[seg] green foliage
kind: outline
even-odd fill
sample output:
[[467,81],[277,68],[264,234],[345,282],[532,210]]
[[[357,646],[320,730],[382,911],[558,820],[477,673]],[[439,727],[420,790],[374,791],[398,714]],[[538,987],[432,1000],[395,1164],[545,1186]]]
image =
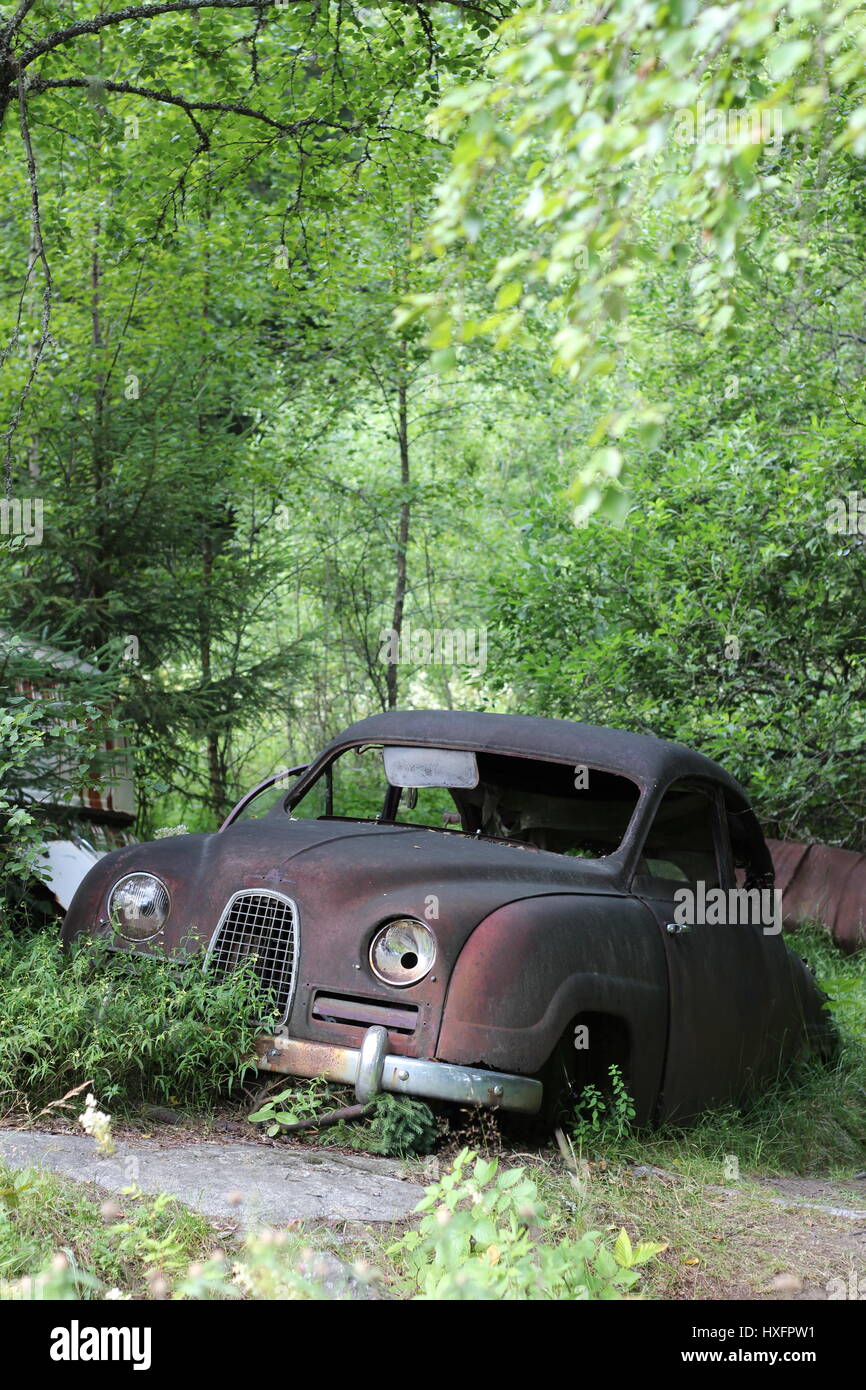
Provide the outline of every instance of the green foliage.
[[262,1004],[252,972],[239,969],[220,981],[203,974],[199,962],[186,965],[110,951],[91,941],[64,953],[53,934],[17,938],[7,932],[0,933],[0,1104],[7,1110],[25,1103],[32,1109],[58,1099],[66,1092],[88,1080],[101,1102],[127,1109],[145,1101],[172,1101],[189,1106],[207,1106],[255,1070],[251,1058],[256,1026],[250,1022]]
[[122,1288],[124,1297],[145,1297],[153,1292],[153,1279],[166,1273],[173,1277],[187,1272],[190,1263],[206,1252],[213,1235],[204,1219],[162,1194],[153,1198],[130,1191],[108,1212],[85,1186],[41,1170],[14,1171],[0,1163],[0,1188],[17,1192],[14,1208],[0,1206],[0,1299],[70,1299],[104,1297],[107,1290]]
[[829,1001],[829,1008],[842,1039],[842,1056],[851,1059],[861,1054],[866,1060],[866,976],[862,955],[843,953],[823,926],[813,924],[799,930],[789,941],[790,947],[808,961]]
[[[428,237],[440,255],[464,245],[466,265],[486,252],[486,212],[492,186],[507,178],[514,226],[508,251],[494,255],[488,297],[470,317],[451,271],[438,295],[411,297],[403,321],[426,315],[431,321],[431,347],[488,335],[496,345],[532,341],[530,328],[552,342],[556,366],[586,385],[620,372],[629,340],[628,312],[645,290],[647,265],[689,266],[691,322],[710,344],[732,340],[741,321],[741,280],[756,278],[763,258],[781,273],[807,256],[796,223],[773,229],[759,218],[763,202],[781,186],[785,158],[820,143],[825,160],[839,163],[866,150],[864,19],[857,4],[752,0],[702,7],[699,0],[619,0],[601,9],[585,0],[572,0],[564,6],[524,5],[500,27],[500,43],[474,82],[446,93],[432,124],[452,145],[452,163]],[[637,391],[618,398],[588,436],[572,496],[585,514],[622,515],[621,479],[626,435],[640,452],[656,438],[662,412]]]
[[9,912],[13,894],[33,871],[42,837],[42,831],[35,818],[20,802],[14,791],[14,783],[27,776],[44,744],[39,729],[41,711],[37,705],[22,704],[18,708],[0,711],[0,775],[4,781],[0,793],[0,884],[3,894],[4,915]]
[[[131,24],[104,23],[97,44],[75,24],[92,13],[85,0],[46,6],[0,31],[0,121],[6,111],[0,263],[0,415],[16,418],[9,439],[9,490],[45,501],[44,543],[16,551],[4,569],[3,612],[14,620],[67,628],[91,654],[110,646],[123,663],[118,709],[135,727],[143,838],[167,819],[207,831],[256,777],[309,754],[336,727],[390,698],[378,634],[395,613],[395,539],[404,506],[410,510],[408,609],[466,625],[475,568],[458,543],[469,497],[467,477],[499,416],[485,378],[449,389],[434,377],[425,347],[390,332],[391,313],[409,279],[415,229],[427,213],[444,159],[421,127],[445,80],[467,75],[490,34],[473,15],[438,5],[417,12],[403,3],[282,6],[251,34],[248,8],[140,16]],[[11,71],[22,73],[46,255],[32,264],[28,174]],[[453,595],[453,565],[429,572],[428,555],[445,548],[461,558],[460,598]],[[430,676],[441,696],[450,686],[443,671]],[[43,334],[43,288],[50,311],[50,339]],[[412,458],[403,475],[401,445]]]
[[497,1160],[485,1161],[464,1148],[440,1182],[429,1187],[417,1210],[423,1213],[418,1229],[407,1233],[388,1252],[401,1257],[407,1269],[406,1293],[424,1299],[464,1299],[577,1300],[621,1298],[639,1282],[637,1268],[665,1248],[663,1244],[643,1243],[633,1248],[626,1232],[622,1230],[611,1252],[598,1232],[589,1232],[577,1240],[565,1239],[554,1246],[543,1243],[548,1219],[536,1185],[523,1167],[500,1170]]
[[21,1204],[21,1197],[32,1185],[32,1178],[10,1172],[7,1185],[0,1189],[0,1198],[6,1211],[10,1215],[18,1211]]
[[284,1230],[258,1229],[228,1253],[214,1247],[214,1231],[202,1217],[163,1194],[149,1196],[132,1187],[115,1202],[102,1203],[82,1184],[41,1171],[24,1171],[15,1175],[0,1165],[0,1183],[15,1183],[24,1196],[14,1216],[0,1212],[0,1300],[61,1300],[166,1297],[173,1299],[324,1299],[350,1296],[354,1289],[372,1281],[373,1271],[346,1269],[340,1262],[309,1250],[297,1234]]
[[636,1112],[619,1067],[614,1063],[608,1067],[609,1082],[604,1095],[599,1088],[591,1084],[584,1086],[574,1109],[574,1119],[571,1128],[572,1138],[581,1151],[585,1148],[607,1151],[618,1147],[629,1135]]
[[[436,1121],[429,1107],[415,1098],[382,1092],[373,1097],[371,1114],[358,1121],[342,1122],[319,1131],[311,1130],[319,1144],[334,1144],[373,1154],[404,1156],[429,1153],[439,1136]],[[314,1119],[352,1102],[348,1092],[329,1083],[322,1077],[305,1084],[296,1082],[271,1097],[249,1117],[251,1122],[265,1125],[268,1136],[276,1136],[284,1126]]]
[[[0,1299],[102,1297],[113,1284],[115,1297],[165,1296],[175,1299],[247,1298],[273,1300],[319,1300],[362,1295],[367,1287],[381,1285],[383,1275],[364,1261],[351,1267],[306,1247],[296,1231],[263,1229],[250,1234],[238,1250],[208,1249],[209,1232],[204,1221],[164,1196],[148,1197],[133,1189],[123,1195],[123,1210],[113,1203],[101,1208],[81,1185],[43,1172],[12,1175],[0,1169],[0,1184],[18,1186],[22,1201],[14,1213],[0,1214]],[[611,1249],[598,1232],[548,1245],[543,1242],[550,1223],[535,1183],[522,1167],[503,1171],[464,1149],[441,1181],[425,1189],[418,1226],[389,1248],[399,1274],[397,1292],[401,1297],[447,1299],[618,1299],[637,1289],[640,1268],[666,1248],[663,1243],[633,1243],[623,1228]]]
[[[818,426],[782,450],[769,444],[775,421],[722,427],[647,465],[633,482],[629,515],[621,528],[595,519],[575,529],[553,503],[541,502],[528,513],[519,550],[497,572],[492,614],[500,660],[490,678],[525,710],[675,738],[715,758],[745,785],[767,832],[781,838],[829,840],[860,847],[866,835],[866,799],[858,770],[866,736],[866,668],[860,615],[863,560],[859,546],[825,528],[828,500],[845,489],[837,463],[825,459]],[[849,462],[862,445],[851,435]]]
[[386,1155],[393,1154],[398,1156],[421,1155],[431,1152],[438,1137],[438,1127],[429,1106],[413,1097],[382,1092],[375,1097],[373,1114],[370,1121],[369,1152]]
[[156,1271],[163,1278],[185,1273],[189,1264],[190,1233],[198,1234],[205,1223],[164,1192],[151,1197],[133,1187],[122,1195],[124,1204],[130,1213],[113,1221],[108,1232],[108,1246],[121,1266],[129,1263],[142,1265],[146,1275]]
[[[856,626],[861,536],[827,549],[811,522],[862,475],[863,18],[853,5],[742,0],[727,7],[621,0],[602,11],[579,0],[565,6],[520,5],[499,33],[465,9],[288,5],[250,42],[245,11],[157,16],[68,38],[25,67],[46,244],[53,282],[51,337],[12,440],[12,490],[45,498],[45,542],[4,553],[4,615],[69,632],[91,654],[140,645],[121,670],[120,710],[136,727],[144,838],[166,821],[209,830],[239,789],[280,765],[307,756],[338,726],[391,700],[378,634],[395,619],[397,552],[406,560],[405,616],[424,627],[481,625],[492,569],[511,594],[486,676],[407,661],[399,691],[409,705],[502,705],[612,719],[689,738],[753,774],[761,803],[787,828],[835,838],[859,834],[861,809],[851,770],[859,758],[862,648]],[[41,312],[34,265],[27,293],[29,187],[9,108],[1,269],[4,360],[0,396],[9,416],[29,375]],[[111,88],[118,69],[207,103],[247,102],[252,61],[257,101],[285,130],[230,109],[196,111]],[[9,42],[15,53],[89,11],[82,0],[41,8]],[[577,546],[553,523],[569,502],[581,522],[600,514],[629,532],[621,544],[593,525]],[[731,633],[745,653],[735,673],[717,655]],[[428,223],[441,257],[414,257],[412,248]],[[584,480],[570,500],[558,491],[576,473]],[[510,339],[516,355],[490,353],[488,344]],[[83,87],[42,88],[59,74]],[[410,294],[398,335],[390,322]]]
[[329,1109],[337,1108],[333,1088],[323,1076],[304,1084],[297,1082],[271,1096],[254,1112],[249,1115],[250,1122],[264,1125],[266,1134],[271,1138],[280,1133],[283,1127],[310,1120]]
[[[68,660],[67,654],[55,652],[61,666],[51,663],[34,640],[0,631],[0,679],[6,692],[0,712],[0,922],[18,926],[41,921],[46,910],[30,889],[45,836],[58,833],[73,814],[72,807],[85,788],[99,788],[117,772],[104,746],[105,738],[116,738],[116,724],[105,706],[113,687],[113,673]],[[38,693],[39,699],[21,693],[30,686]]]

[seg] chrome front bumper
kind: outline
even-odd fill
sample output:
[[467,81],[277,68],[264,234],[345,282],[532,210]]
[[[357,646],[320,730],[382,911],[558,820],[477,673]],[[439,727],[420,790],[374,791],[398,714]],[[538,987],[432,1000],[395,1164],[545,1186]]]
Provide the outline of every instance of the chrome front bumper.
[[541,1082],[527,1077],[455,1065],[450,1063],[385,1054],[389,1035],[384,1027],[377,1025],[368,1028],[360,1050],[278,1036],[262,1037],[257,1042],[258,1064],[260,1069],[304,1077],[324,1077],[329,1080],[354,1085],[359,1102],[364,1103],[381,1090],[468,1105],[482,1106],[530,1114],[537,1113],[541,1104],[543,1089]]

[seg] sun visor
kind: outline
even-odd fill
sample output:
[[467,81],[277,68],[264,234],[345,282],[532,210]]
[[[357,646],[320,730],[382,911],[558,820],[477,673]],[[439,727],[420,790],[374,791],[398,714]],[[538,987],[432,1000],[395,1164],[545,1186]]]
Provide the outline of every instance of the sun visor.
[[383,751],[384,768],[389,782],[393,787],[418,788],[430,787],[443,788],[475,788],[480,780],[476,755],[472,751],[410,747],[384,746]]

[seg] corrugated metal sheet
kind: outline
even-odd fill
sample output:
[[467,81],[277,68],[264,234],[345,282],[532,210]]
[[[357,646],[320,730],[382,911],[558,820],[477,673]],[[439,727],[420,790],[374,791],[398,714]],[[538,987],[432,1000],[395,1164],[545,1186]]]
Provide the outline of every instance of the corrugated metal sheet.
[[768,840],[768,846],[772,855],[776,877],[776,887],[782,890],[783,923],[786,930],[793,931],[806,922],[817,920],[824,924],[841,947],[849,952],[866,947],[866,854],[824,845]]

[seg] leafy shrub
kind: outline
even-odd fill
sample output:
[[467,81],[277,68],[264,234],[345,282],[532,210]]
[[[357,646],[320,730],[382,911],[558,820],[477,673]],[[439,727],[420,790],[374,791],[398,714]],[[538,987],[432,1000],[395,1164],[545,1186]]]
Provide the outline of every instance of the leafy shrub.
[[318,1077],[304,1084],[294,1083],[285,1089],[271,1095],[249,1118],[250,1122],[264,1125],[266,1134],[274,1138],[286,1126],[302,1123],[343,1105],[344,1101],[337,1098],[337,1092],[324,1077]]
[[[826,841],[860,849],[866,841],[866,800],[861,772],[866,735],[866,674],[862,638],[862,555],[856,543],[846,548],[823,524],[829,499],[845,492],[846,449],[827,450],[826,420],[814,426],[823,446],[770,418],[698,429],[681,401],[680,438],[668,430],[663,451],[632,475],[628,524],[574,526],[553,490],[540,489],[522,526],[520,545],[508,548],[491,580],[493,595],[487,621],[496,634],[497,662],[486,673],[487,684],[524,713],[563,717],[682,741],[717,760],[744,784],[766,832],[782,839]],[[791,439],[791,453],[779,454],[780,433]],[[731,367],[718,365],[720,385]]]
[[[105,737],[117,735],[109,708],[114,686],[113,674],[73,663],[60,668],[40,654],[40,645],[25,638],[7,639],[0,649],[0,682],[3,688],[3,706],[0,710],[0,923],[17,926],[42,925],[47,915],[45,897],[34,892],[34,867],[47,834],[60,831],[67,816],[57,807],[79,788],[100,786],[112,773],[112,754],[106,748]],[[41,699],[15,692],[16,685],[41,691]],[[53,806],[53,815],[47,814],[47,806]]]
[[260,1004],[256,981],[249,969],[233,972],[224,979],[205,977],[198,963],[183,964],[107,951],[100,941],[86,941],[64,953],[57,938],[44,933],[22,938],[0,930],[0,1104],[7,1108],[25,1102],[31,1107],[54,1100],[73,1087],[89,1080],[100,1100],[127,1108],[142,1102],[176,1100],[191,1106],[206,1104],[255,1069],[251,1058],[256,1027],[252,1021]]
[[609,1081],[606,1093],[591,1084],[585,1086],[575,1106],[572,1128],[572,1137],[581,1150],[585,1147],[602,1147],[615,1148],[629,1135],[636,1112],[619,1067],[612,1063],[608,1069]]
[[817,977],[819,984],[829,997],[829,1011],[841,1034],[843,1055],[854,1062],[863,1060],[863,1050],[866,1045],[866,957],[863,952],[846,954],[835,942],[827,930],[818,923],[812,923],[799,929],[788,941],[790,948],[807,960]]
[[88,1187],[39,1169],[15,1173],[0,1162],[0,1298],[69,1299],[106,1296],[111,1288],[123,1284],[129,1296],[142,1297],[154,1292],[154,1280],[166,1276],[182,1277],[194,1262],[206,1254],[214,1236],[205,1219],[163,1194],[152,1197],[133,1190],[123,1193],[123,1210],[115,1203],[104,1204]]
[[500,1171],[497,1160],[484,1161],[465,1148],[439,1183],[429,1187],[416,1210],[425,1213],[417,1230],[408,1232],[388,1252],[403,1258],[409,1271],[406,1292],[421,1299],[609,1300],[621,1297],[640,1280],[636,1269],[665,1248],[663,1244],[643,1243],[634,1248],[624,1228],[610,1251],[599,1232],[588,1232],[577,1240],[564,1239],[555,1245],[545,1245],[542,1238],[549,1223],[535,1183],[523,1167]]
[[413,1154],[423,1155],[431,1152],[438,1136],[438,1129],[434,1115],[425,1103],[409,1096],[381,1093],[375,1097],[373,1114],[369,1123],[369,1138],[368,1151],[375,1154],[403,1156]]
[[0,710],[0,923],[17,926],[41,925],[46,914],[30,891],[36,864],[45,836],[46,824],[29,810],[18,784],[25,778],[34,779],[31,769],[43,753],[46,744],[45,733],[40,725],[45,713],[39,705],[22,703],[15,708]]
[[[439,1129],[428,1105],[411,1097],[380,1093],[373,1098],[371,1114],[362,1120],[339,1123],[315,1133],[318,1144],[337,1144],[373,1154],[403,1156],[429,1153],[436,1141]],[[295,1083],[272,1096],[249,1117],[251,1122],[265,1125],[267,1134],[272,1137],[280,1133],[283,1126],[291,1125],[316,1118],[352,1102],[345,1088],[335,1088],[322,1077],[305,1084]]]
[[17,801],[12,784],[15,772],[21,772],[38,753],[42,741],[34,724],[38,712],[34,706],[24,706],[19,708],[0,711],[0,818],[0,862],[3,882],[21,878],[31,871],[38,849],[39,833],[32,816]]

